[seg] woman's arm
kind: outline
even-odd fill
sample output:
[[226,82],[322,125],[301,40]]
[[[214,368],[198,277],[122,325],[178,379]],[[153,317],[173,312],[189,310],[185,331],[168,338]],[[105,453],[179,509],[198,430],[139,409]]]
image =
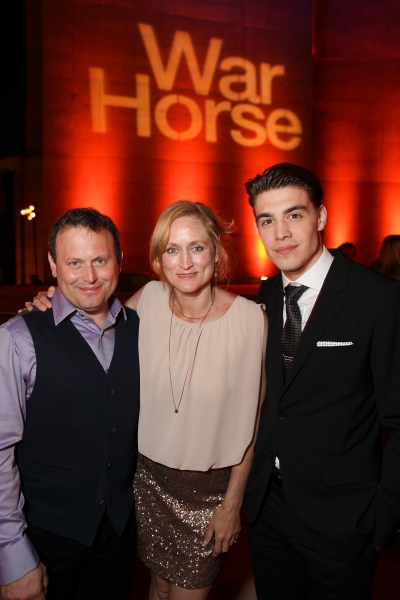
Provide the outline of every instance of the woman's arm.
[[232,467],[229,483],[225,497],[222,503],[214,513],[210,521],[203,541],[203,545],[208,545],[215,536],[215,543],[213,553],[213,557],[217,557],[221,552],[227,552],[232,544],[235,542],[240,532],[241,526],[240,511],[243,500],[247,479],[249,474],[252,462],[254,445],[252,443],[248,448],[244,457],[241,463]]
[[133,294],[125,303],[126,306],[136,311],[137,309],[138,304],[144,288],[143,286],[142,288]]
[[259,419],[261,406],[265,398],[266,388],[265,358],[268,324],[266,315],[264,312],[264,337],[262,363],[259,400],[256,418],[255,430],[252,442],[248,448],[241,463],[232,467],[231,474],[226,494],[222,503],[212,516],[203,541],[203,545],[208,545],[215,536],[215,543],[213,555],[215,558],[219,553],[228,551],[231,544],[235,542],[239,534],[241,528],[240,517],[240,511],[242,504],[247,481],[251,468],[254,452],[254,446],[258,432]]

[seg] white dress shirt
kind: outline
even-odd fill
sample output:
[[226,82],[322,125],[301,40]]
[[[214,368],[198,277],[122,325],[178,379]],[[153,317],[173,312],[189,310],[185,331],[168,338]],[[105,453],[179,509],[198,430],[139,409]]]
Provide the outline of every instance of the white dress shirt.
[[[311,313],[313,308],[334,258],[324,246],[321,255],[314,265],[295,281],[289,280],[282,271],[283,288],[291,283],[298,286],[303,285],[309,287],[302,295],[298,301],[298,305],[300,309],[302,321],[302,331]],[[283,314],[283,321],[286,322],[286,304],[284,301]]]
[[[303,330],[312,311],[334,258],[324,246],[321,255],[314,265],[295,281],[289,280],[282,271],[283,288],[291,283],[298,286],[303,285],[309,287],[302,295],[298,301],[298,305],[300,309],[302,321],[302,330]],[[283,315],[283,321],[286,322],[286,303],[284,300]],[[275,467],[280,468],[279,457],[275,457]]]

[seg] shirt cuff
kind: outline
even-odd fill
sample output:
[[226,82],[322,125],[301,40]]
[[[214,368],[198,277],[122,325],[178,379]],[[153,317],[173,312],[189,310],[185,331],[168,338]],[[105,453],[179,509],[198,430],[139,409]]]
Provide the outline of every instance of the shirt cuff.
[[28,536],[24,535],[18,542],[0,549],[0,585],[7,585],[19,579],[37,567],[40,561],[39,557]]

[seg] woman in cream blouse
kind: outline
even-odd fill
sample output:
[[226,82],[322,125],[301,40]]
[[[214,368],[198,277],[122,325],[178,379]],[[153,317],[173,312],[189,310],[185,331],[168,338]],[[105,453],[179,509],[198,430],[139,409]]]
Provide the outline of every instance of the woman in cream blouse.
[[141,372],[141,409],[139,423],[139,460],[134,484],[140,557],[153,573],[149,600],[165,598],[202,600],[207,598],[212,582],[222,565],[225,554],[236,540],[240,530],[240,509],[252,457],[258,408],[263,394],[262,386],[266,327],[266,316],[258,305],[216,286],[216,281],[227,279],[231,265],[226,240],[229,234],[209,208],[203,204],[181,201],[170,206],[162,213],[152,236],[150,252],[151,266],[161,281],[150,282],[129,300],[126,305],[137,310],[140,318],[139,349]]

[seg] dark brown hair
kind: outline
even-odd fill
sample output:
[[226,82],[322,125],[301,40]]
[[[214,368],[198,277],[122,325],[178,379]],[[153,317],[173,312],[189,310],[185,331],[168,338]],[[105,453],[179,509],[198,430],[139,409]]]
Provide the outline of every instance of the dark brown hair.
[[400,279],[400,235],[390,235],[385,237],[382,243],[379,259],[373,265],[376,270],[384,274],[397,279]]
[[322,205],[323,195],[323,191],[320,181],[310,170],[292,163],[279,163],[267,169],[261,174],[257,175],[246,183],[245,187],[249,197],[249,202],[253,209],[258,195],[265,191],[291,186],[301,189],[306,193],[317,210]]
[[76,208],[68,211],[57,219],[50,229],[48,236],[48,246],[49,252],[54,262],[56,262],[56,240],[58,235],[65,229],[76,228],[82,227],[94,232],[99,232],[103,230],[107,230],[113,238],[116,256],[118,264],[121,264],[122,256],[118,230],[116,226],[110,218],[93,208]]

